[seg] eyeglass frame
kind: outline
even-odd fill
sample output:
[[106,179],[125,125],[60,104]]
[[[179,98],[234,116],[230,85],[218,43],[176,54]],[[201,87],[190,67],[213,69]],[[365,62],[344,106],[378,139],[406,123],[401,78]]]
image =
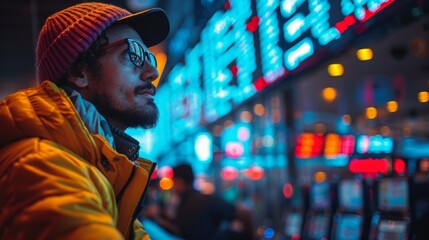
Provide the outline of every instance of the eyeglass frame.
[[[139,67],[143,67],[146,61],[147,61],[156,68],[157,66],[157,60],[155,54],[154,54],[146,48],[143,47],[137,40],[130,38],[126,38],[107,44],[103,45],[99,47],[98,51],[104,51],[111,48],[118,46],[124,43],[127,43],[128,51],[128,55],[130,59],[130,60],[135,66]],[[136,45],[140,47],[143,53],[142,63],[141,64],[137,64],[135,60],[133,60],[133,56],[140,56],[134,52],[131,52],[130,49],[132,45]],[[153,59],[153,62],[150,60]]]

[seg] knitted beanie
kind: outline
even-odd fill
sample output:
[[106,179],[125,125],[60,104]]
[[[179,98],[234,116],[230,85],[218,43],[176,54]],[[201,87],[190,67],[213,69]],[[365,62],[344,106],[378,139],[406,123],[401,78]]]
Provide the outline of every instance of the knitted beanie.
[[[75,5],[65,9],[50,16],[46,21],[40,32],[36,49],[36,70],[39,83],[45,80],[57,82],[68,70],[76,61],[80,55],[88,50],[102,32],[114,23],[127,16],[122,22],[126,24],[138,24],[136,31],[141,35],[144,42],[149,46],[157,44],[167,37],[169,30],[169,24],[165,12],[161,9],[154,9],[135,14],[131,14],[129,11],[113,5],[102,3],[88,2]],[[149,30],[154,30],[148,22],[157,21],[158,30],[149,34]],[[142,34],[150,35],[154,34],[157,37],[149,37],[147,44]]]

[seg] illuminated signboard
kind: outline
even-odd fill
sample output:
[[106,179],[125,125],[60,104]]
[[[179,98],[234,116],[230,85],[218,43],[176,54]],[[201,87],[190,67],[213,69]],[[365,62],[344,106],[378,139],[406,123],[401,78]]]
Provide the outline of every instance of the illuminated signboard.
[[183,63],[177,64],[168,75],[166,84],[161,87],[169,87],[173,94],[170,101],[173,121],[190,131],[202,121],[210,123],[227,114],[236,106],[271,84],[293,72],[303,70],[316,63],[328,52],[335,52],[352,40],[356,33],[350,31],[354,27],[364,22],[396,1],[392,0],[362,0],[358,1],[346,0],[325,1],[315,0],[231,0],[225,2],[225,10],[218,10],[210,19],[201,33],[199,42],[191,49],[186,52]]
[[390,165],[389,160],[385,158],[368,158],[366,159],[352,159],[349,164],[349,168],[352,173],[380,173],[385,174],[388,172]]
[[324,157],[327,159],[335,159],[339,157],[347,157],[351,156],[354,152],[355,146],[355,137],[352,135],[347,135],[341,136],[337,134],[333,133],[325,134],[303,133],[299,135],[295,149],[295,156],[298,158],[307,158]]
[[390,137],[386,137],[379,135],[370,136],[366,135],[361,135],[356,138],[352,135],[341,135],[334,133],[325,134],[303,133],[298,136],[297,143],[295,147],[295,156],[298,158],[308,158],[323,157],[327,159],[336,159],[340,157],[351,157],[354,153],[359,154],[389,154],[393,152],[393,139]]
[[354,158],[350,161],[349,166],[349,170],[353,173],[358,173],[369,174],[380,173],[385,174],[393,170],[395,174],[400,175],[406,173],[406,165],[404,160],[400,158],[396,158],[392,160],[388,157],[384,158]]

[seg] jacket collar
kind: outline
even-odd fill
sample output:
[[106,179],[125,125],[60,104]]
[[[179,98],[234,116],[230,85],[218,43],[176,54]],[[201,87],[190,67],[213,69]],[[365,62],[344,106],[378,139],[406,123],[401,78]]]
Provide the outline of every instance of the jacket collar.
[[138,157],[139,149],[140,149],[139,142],[123,131],[116,127],[110,124],[109,125],[111,130],[113,134],[114,141],[116,150],[120,153],[121,153],[127,156],[130,160],[134,162]]
[[92,134],[99,134],[105,138],[111,145],[111,146],[115,147],[113,137],[111,130],[108,125],[107,121],[97,110],[93,104],[87,101],[81,96],[79,92],[70,87],[66,86],[60,86],[67,94],[70,98],[78,113],[85,125]]

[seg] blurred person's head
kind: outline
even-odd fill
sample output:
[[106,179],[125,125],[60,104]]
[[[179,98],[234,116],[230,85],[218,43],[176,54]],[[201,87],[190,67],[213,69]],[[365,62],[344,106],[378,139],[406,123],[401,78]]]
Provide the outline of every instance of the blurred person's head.
[[116,6],[103,3],[89,2],[75,5],[54,14],[47,19],[40,33],[36,50],[36,62],[37,76],[40,83],[47,80],[54,82],[58,85],[71,87],[80,93],[82,97],[93,104],[97,109],[110,123],[119,128],[136,127],[150,128],[156,125],[158,117],[158,109],[153,100],[156,91],[152,82],[159,77],[155,56],[148,49],[164,40],[167,36],[169,31],[169,21],[163,9],[155,8],[133,14],[126,10]]
[[174,182],[173,188],[174,192],[180,195],[191,190],[193,190],[194,176],[193,170],[191,165],[184,163],[186,164],[180,164],[174,167],[173,168],[173,184]]

